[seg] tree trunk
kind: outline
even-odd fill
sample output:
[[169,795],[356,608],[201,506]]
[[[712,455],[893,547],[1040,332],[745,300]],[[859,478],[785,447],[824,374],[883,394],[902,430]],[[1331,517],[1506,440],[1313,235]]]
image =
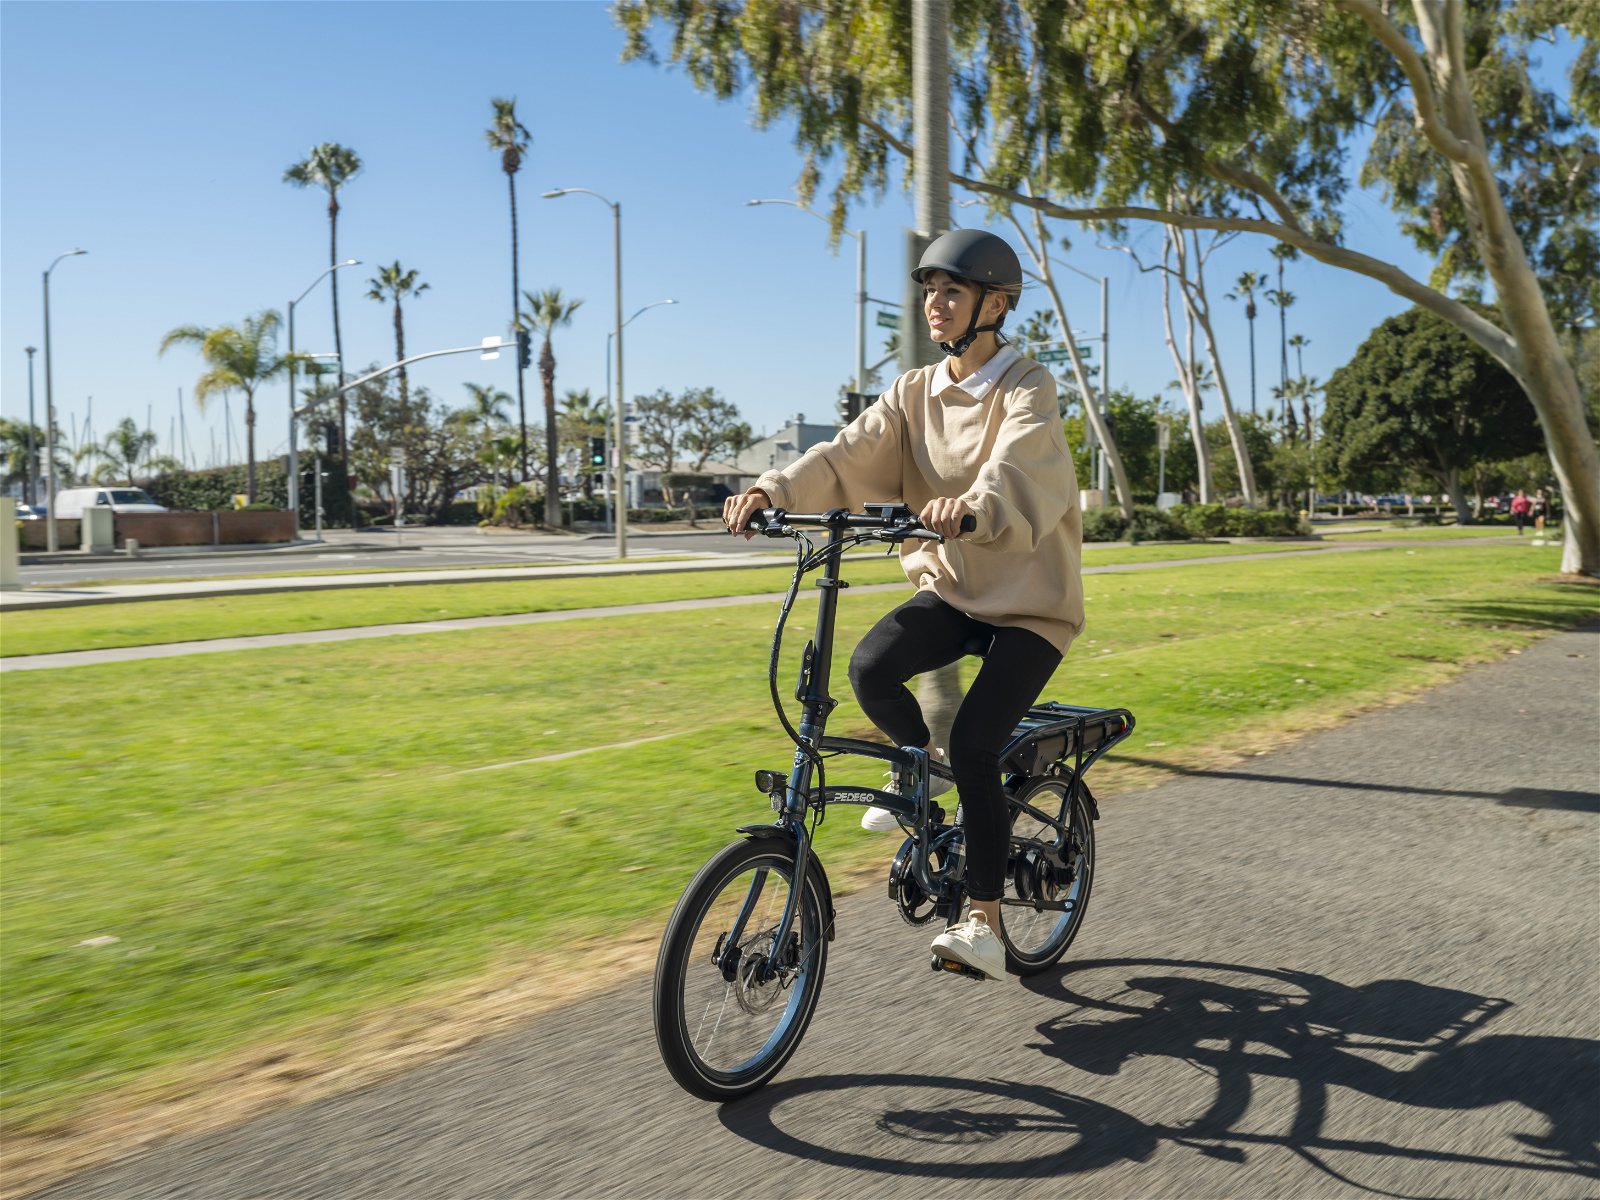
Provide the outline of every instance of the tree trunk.
[[[405,354],[402,309],[399,297],[397,293],[394,300],[393,320],[396,344],[396,361],[404,361]],[[401,402],[404,408],[408,400],[408,387],[407,370],[403,366],[398,369]]]
[[[1198,320],[1204,337],[1238,471],[1241,489],[1246,504],[1253,509],[1257,504],[1253,467],[1241,425],[1231,403],[1231,399],[1209,316],[1209,304],[1206,296],[1203,277],[1204,260],[1199,254],[1197,240],[1195,269],[1192,282],[1194,290],[1193,296],[1187,287],[1179,287],[1191,320]],[[1184,268],[1185,258],[1179,257],[1180,272]],[[1180,274],[1180,285],[1184,281]]]
[[1586,423],[1576,374],[1561,350],[1546,304],[1520,238],[1506,212],[1472,100],[1464,58],[1460,10],[1436,0],[1415,4],[1419,32],[1439,87],[1439,121],[1465,154],[1446,156],[1482,261],[1496,288],[1504,320],[1514,340],[1513,361],[1496,354],[1523,386],[1539,418],[1566,510],[1561,571],[1600,576],[1600,460]]
[[[518,311],[520,293],[519,280],[518,223],[513,171],[507,170],[510,203],[512,251],[513,334],[520,326]],[[525,481],[529,475],[528,450],[524,374],[519,357],[516,373],[519,422],[521,474]]]
[[1449,468],[1444,480],[1445,486],[1456,515],[1457,526],[1466,526],[1472,522],[1465,493],[1462,485],[1460,468]]
[[[1192,353],[1186,359],[1177,346],[1172,326],[1170,308],[1170,274],[1164,271],[1162,275],[1163,299],[1162,309],[1165,341],[1178,374],[1178,381],[1186,400],[1190,421],[1190,435],[1195,452],[1198,480],[1199,503],[1206,504],[1213,503],[1213,488],[1209,460],[1209,453],[1204,434],[1201,404]],[[1172,235],[1168,230],[1167,237],[1169,249]]]
[[559,485],[558,433],[555,410],[555,363],[550,337],[546,336],[543,341],[539,362],[543,387],[546,422],[546,449],[547,457],[544,514],[545,524],[551,528],[558,528],[561,523]]
[[[1132,521],[1134,507],[1131,488],[1116,440],[1096,401],[1068,314],[1050,271],[1047,258],[1041,265],[1041,276],[1049,292],[1069,353],[1073,372],[1083,403],[1085,419],[1097,438],[1111,474],[1119,505],[1125,518]],[[1041,235],[1041,254],[1046,245]],[[1037,222],[1042,236],[1042,220]]]
[[[253,392],[247,389],[246,396],[247,471],[247,503],[254,504],[256,500],[255,412],[253,402]],[[130,484],[132,467],[130,463]]]
[[[949,228],[949,184],[948,147],[949,119],[948,0],[918,0],[912,6],[913,48],[913,118],[918,153],[915,157],[915,216],[919,233],[931,239]],[[950,726],[962,698],[959,665],[953,664],[920,677],[917,693],[934,746],[948,746]],[[904,371],[937,359],[941,352],[928,340],[925,329],[916,337],[916,322],[922,306],[909,274],[916,265],[916,256],[909,254],[905,269],[907,296],[906,320],[903,327],[900,367]],[[914,248],[916,239],[910,239],[908,249]]]
[[[353,530],[358,525],[354,477],[350,469],[350,452],[348,432],[348,397],[341,391],[338,402],[340,437],[340,465],[346,477],[346,489],[350,526]],[[346,382],[345,360],[343,355],[338,296],[338,273],[332,269],[329,276],[337,369],[337,386],[342,389]],[[337,217],[339,210],[335,191],[330,188],[328,211],[330,222],[330,268],[337,265]]]

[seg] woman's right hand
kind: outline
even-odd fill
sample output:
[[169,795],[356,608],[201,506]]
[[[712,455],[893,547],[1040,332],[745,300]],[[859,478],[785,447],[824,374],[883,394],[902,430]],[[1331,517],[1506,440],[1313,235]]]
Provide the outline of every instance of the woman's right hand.
[[759,489],[753,489],[743,494],[729,497],[724,501],[723,520],[731,534],[738,534],[742,532],[747,540],[755,536],[755,532],[747,528],[748,522],[752,515],[772,506],[772,502],[767,493]]

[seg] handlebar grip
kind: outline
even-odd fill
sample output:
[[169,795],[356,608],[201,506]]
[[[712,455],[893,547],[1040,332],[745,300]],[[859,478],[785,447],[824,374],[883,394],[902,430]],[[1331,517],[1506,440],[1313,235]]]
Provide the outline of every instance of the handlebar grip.
[[976,520],[975,516],[968,514],[962,518],[959,529],[963,533],[967,533],[974,532],[976,528]]

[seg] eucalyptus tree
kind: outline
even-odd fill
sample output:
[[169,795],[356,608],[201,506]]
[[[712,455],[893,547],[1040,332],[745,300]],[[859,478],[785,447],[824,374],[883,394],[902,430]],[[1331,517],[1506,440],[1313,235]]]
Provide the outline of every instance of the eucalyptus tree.
[[[402,301],[409,296],[418,296],[431,286],[426,283],[417,284],[418,274],[416,269],[406,270],[397,259],[392,265],[380,268],[378,275],[370,280],[367,298],[378,302],[391,301],[393,308],[393,319],[397,362],[406,358],[402,305]],[[406,368],[402,366],[397,371],[401,402],[406,403],[409,394]]]
[[1257,316],[1256,291],[1262,287],[1265,281],[1261,275],[1253,271],[1245,271],[1240,274],[1235,283],[1235,290],[1226,294],[1226,298],[1234,300],[1242,298],[1245,302],[1245,314],[1248,325],[1251,412],[1252,416],[1257,415],[1257,386],[1254,323]]
[[[329,221],[329,266],[338,264],[337,238],[338,216],[341,209],[338,199],[338,192],[361,171],[362,163],[356,152],[337,143],[324,143],[312,146],[305,159],[288,167],[283,174],[283,181],[299,188],[320,187],[328,194],[327,212]],[[338,271],[329,274],[338,386],[344,387],[345,377],[340,320]],[[347,464],[349,442],[346,398],[342,393],[339,400],[340,444]],[[353,499],[351,513],[354,524]]]
[[[507,179],[510,205],[512,324],[513,331],[520,330],[519,301],[520,296],[518,230],[515,179],[531,141],[531,132],[516,118],[515,99],[497,98],[491,100],[494,113],[491,125],[484,133],[490,150],[500,152],[501,167]],[[526,411],[523,367],[519,359],[517,367],[517,398],[520,439],[520,459],[523,477],[527,479],[529,466]]]
[[196,347],[208,369],[193,384],[192,398],[202,413],[211,397],[236,388],[244,393],[247,442],[247,498],[253,503],[256,497],[255,415],[254,396],[259,386],[287,371],[291,358],[277,353],[277,332],[282,321],[279,312],[269,309],[243,319],[237,326],[225,325],[209,328],[193,325],[175,327],[162,338],[159,350],[162,355],[175,344]]
[[560,524],[559,455],[555,386],[556,361],[552,346],[553,333],[557,329],[569,325],[582,300],[565,298],[558,287],[538,293],[524,291],[523,297],[527,307],[519,313],[519,326],[540,333],[542,340],[538,363],[543,386],[546,446],[545,524],[554,527]]
[[[1214,480],[1201,412],[1201,393],[1214,386],[1218,394],[1229,445],[1235,461],[1237,483],[1247,506],[1257,506],[1257,489],[1253,459],[1243,424],[1236,412],[1217,343],[1205,278],[1205,266],[1210,256],[1237,235],[1213,231],[1202,241],[1202,230],[1185,231],[1166,226],[1164,230],[1162,263],[1146,266],[1132,246],[1117,246],[1132,257],[1142,272],[1159,269],[1163,276],[1164,337],[1179,376],[1175,383],[1181,390],[1190,411],[1190,437],[1196,451],[1197,473],[1202,502],[1209,502]],[[1185,315],[1185,349],[1180,355],[1174,335],[1168,292],[1175,284]],[[1194,337],[1197,325],[1204,338],[1210,376],[1195,354]]]
[[[1474,4],[1429,0],[1394,6],[1372,0],[1144,0],[1134,8],[1090,0],[987,0],[950,9],[950,70],[963,124],[991,149],[986,170],[951,172],[951,182],[987,198],[995,212],[1022,205],[1062,219],[1102,223],[1153,221],[1184,228],[1241,230],[1283,241],[1320,262],[1367,276],[1448,321],[1505,365],[1533,400],[1568,511],[1563,569],[1600,576],[1600,465],[1573,369],[1556,336],[1552,300],[1599,276],[1600,144],[1590,123],[1600,120],[1600,89],[1592,85],[1600,10],[1591,0],[1510,0]],[[831,219],[842,228],[850,200],[889,186],[892,156],[915,156],[910,84],[911,6],[868,0],[616,0],[628,58],[652,59],[663,45],[696,85],[726,99],[750,91],[757,123],[790,127],[803,158],[798,198],[811,202],[826,164],[836,168]],[[1408,236],[1439,260],[1430,280],[1417,279],[1383,257],[1344,245],[1347,157],[1365,145],[1360,181],[1381,191]],[[1580,40],[1567,106],[1532,79],[1532,48],[1564,27]],[[1239,208],[1235,216],[1189,212],[1166,202],[1183,184],[1220,186]],[[1500,302],[1497,315],[1485,316],[1449,293],[1451,283],[1489,280]],[[1020,183],[1038,170],[1050,184],[1046,194],[1029,194]],[[667,39],[653,36],[656,19],[670,26]]]

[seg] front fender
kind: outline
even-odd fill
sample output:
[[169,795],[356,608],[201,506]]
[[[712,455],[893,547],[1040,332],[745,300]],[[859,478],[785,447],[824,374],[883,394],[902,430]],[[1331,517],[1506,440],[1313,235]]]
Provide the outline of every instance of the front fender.
[[[836,936],[835,908],[827,875],[814,851],[809,851],[806,869],[808,877],[816,879],[825,909],[828,941],[833,941]],[[786,842],[792,852],[797,844],[794,832],[783,824],[755,824],[738,827],[737,832],[751,839],[781,839]]]

